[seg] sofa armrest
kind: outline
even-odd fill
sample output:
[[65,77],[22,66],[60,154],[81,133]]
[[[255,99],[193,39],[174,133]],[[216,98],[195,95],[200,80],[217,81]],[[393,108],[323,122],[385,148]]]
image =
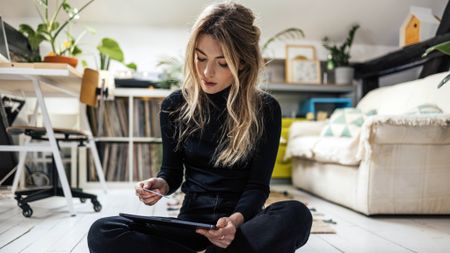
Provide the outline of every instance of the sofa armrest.
[[435,144],[439,145],[444,144],[450,144],[450,114],[437,114],[433,115],[378,115],[371,117],[364,122],[361,131],[360,142],[357,157],[363,159],[370,156],[372,145],[377,144],[403,144],[420,145]]
[[300,122],[295,122],[290,126],[289,131],[289,136],[288,141],[298,137],[305,136],[318,136],[327,123],[329,121],[302,121]]

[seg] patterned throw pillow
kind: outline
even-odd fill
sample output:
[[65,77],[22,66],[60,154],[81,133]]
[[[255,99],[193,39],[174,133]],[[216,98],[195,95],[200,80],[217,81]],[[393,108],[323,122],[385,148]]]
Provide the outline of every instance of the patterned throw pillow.
[[343,108],[339,109],[336,109],[331,116],[328,123],[321,132],[321,136],[328,137],[345,137],[350,138],[355,136],[359,134],[361,127],[368,116],[375,115],[377,111],[372,110],[367,113],[363,113],[360,109],[352,108]]

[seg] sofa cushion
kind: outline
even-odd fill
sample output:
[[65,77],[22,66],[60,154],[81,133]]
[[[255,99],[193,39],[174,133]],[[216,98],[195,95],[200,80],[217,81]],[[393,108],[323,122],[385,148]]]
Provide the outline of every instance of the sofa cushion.
[[[361,127],[365,120],[367,115],[360,110],[355,108],[342,108],[340,109],[336,109],[331,116],[328,123],[322,131],[321,134],[322,137],[346,137],[350,138],[358,135]],[[369,113],[374,114],[374,112],[372,111]]]
[[344,165],[359,165],[360,159],[356,156],[358,148],[359,138],[324,137],[316,136],[303,136],[289,140],[287,149],[285,155],[285,159],[288,159],[292,157],[298,157],[311,160],[314,160],[326,163],[336,163]]
[[289,159],[293,157],[300,157],[308,159],[312,159],[313,157],[313,149],[315,144],[316,144],[320,137],[318,136],[302,136],[295,138],[289,139],[284,159],[285,160]]
[[358,149],[359,139],[359,135],[354,138],[330,137],[323,137],[318,139],[313,148],[312,152],[316,161],[328,163],[336,163],[344,165],[358,165],[360,162],[360,158],[356,156]]

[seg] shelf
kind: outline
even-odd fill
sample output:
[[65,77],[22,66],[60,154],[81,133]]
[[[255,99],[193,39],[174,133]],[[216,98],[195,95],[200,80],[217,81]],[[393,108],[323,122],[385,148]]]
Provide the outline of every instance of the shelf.
[[318,84],[297,84],[277,83],[272,83],[268,84],[261,84],[259,87],[267,91],[293,92],[311,92],[332,93],[348,93],[354,91],[354,86],[350,85],[346,85]]
[[111,92],[113,96],[122,97],[127,97],[131,96],[136,97],[158,97],[163,98],[161,97],[166,97],[173,92],[173,90],[165,89],[155,89],[135,88],[116,88]]
[[159,143],[163,142],[161,138],[153,137],[98,137],[94,139],[97,142],[122,142],[126,143],[130,141],[131,139],[134,143],[139,142],[143,142],[147,143],[148,142]]
[[151,142],[162,143],[162,138],[152,137],[133,137],[134,142]]

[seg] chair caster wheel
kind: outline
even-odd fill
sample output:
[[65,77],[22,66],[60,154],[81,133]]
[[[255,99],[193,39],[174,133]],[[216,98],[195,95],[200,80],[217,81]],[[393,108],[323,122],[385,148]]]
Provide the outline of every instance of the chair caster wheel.
[[22,197],[21,196],[16,196],[15,198],[17,201],[18,208],[19,207],[23,206],[22,205]]
[[87,202],[86,201],[86,198],[80,198],[80,202],[83,203]]
[[102,206],[99,201],[95,200],[91,200],[91,201],[93,205],[94,211],[96,212],[100,212],[102,208]]
[[28,218],[32,216],[33,212],[33,211],[30,206],[26,203],[22,204],[20,207],[22,208],[22,212],[23,216]]

